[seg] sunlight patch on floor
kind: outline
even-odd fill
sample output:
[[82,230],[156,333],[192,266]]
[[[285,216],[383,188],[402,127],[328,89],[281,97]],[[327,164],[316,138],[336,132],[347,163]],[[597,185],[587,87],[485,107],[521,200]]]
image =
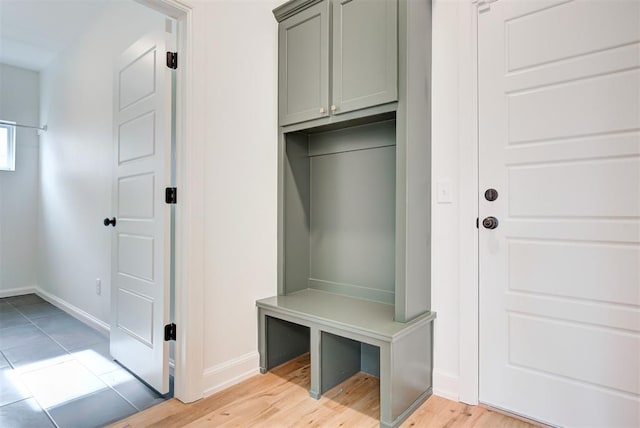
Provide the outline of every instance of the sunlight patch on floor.
[[40,368],[29,371],[21,370],[17,375],[30,391],[43,408],[50,408],[79,398],[85,395],[108,388],[108,386],[78,362],[74,360],[68,360]]

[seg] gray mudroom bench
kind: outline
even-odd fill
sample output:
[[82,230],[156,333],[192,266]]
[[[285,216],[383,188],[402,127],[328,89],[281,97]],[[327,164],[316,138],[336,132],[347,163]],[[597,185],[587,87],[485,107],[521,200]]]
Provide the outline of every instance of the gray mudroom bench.
[[317,399],[326,391],[360,371],[365,371],[380,378],[380,422],[383,427],[396,427],[431,395],[432,361],[432,327],[435,314],[428,312],[407,323],[393,322],[393,305],[352,298],[315,290],[307,290],[293,294],[262,299],[257,302],[259,318],[260,368],[262,373],[305,352],[311,352],[311,376],[310,395]]
[[315,398],[362,370],[380,378],[380,426],[397,428],[432,392],[433,348],[433,325],[436,314],[431,311],[431,103],[431,0],[292,0],[273,10],[278,24],[278,210],[277,295],[257,301],[259,337],[260,366],[262,373],[308,351],[311,359],[310,395]]

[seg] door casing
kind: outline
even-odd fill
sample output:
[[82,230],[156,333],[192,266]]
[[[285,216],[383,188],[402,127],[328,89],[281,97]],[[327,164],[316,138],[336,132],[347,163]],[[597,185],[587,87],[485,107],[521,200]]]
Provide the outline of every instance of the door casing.
[[460,355],[459,400],[465,403],[475,405],[479,403],[479,272],[478,230],[475,223],[479,215],[478,199],[479,189],[479,175],[478,162],[479,158],[478,119],[478,32],[477,17],[481,10],[487,8],[487,4],[496,0],[469,0],[460,3],[458,28],[460,37],[459,64],[459,91],[458,95],[459,107],[459,170],[466,173],[461,173],[459,185],[460,226],[459,259],[460,281],[459,321],[460,329],[459,341],[461,349],[466,349]]
[[179,190],[179,198],[175,213],[175,234],[174,238],[175,254],[175,322],[177,326],[177,338],[175,348],[174,396],[184,402],[191,402],[202,398],[203,394],[202,384],[204,335],[202,323],[204,308],[202,303],[204,294],[203,281],[202,237],[204,233],[204,219],[202,215],[204,184],[201,178],[204,170],[203,159],[204,146],[193,130],[203,123],[201,118],[195,115],[196,111],[193,99],[193,70],[195,69],[193,55],[192,27],[195,11],[189,3],[181,0],[134,0],[177,21],[177,41],[179,64],[176,74],[176,146],[175,150],[176,162],[176,185]]

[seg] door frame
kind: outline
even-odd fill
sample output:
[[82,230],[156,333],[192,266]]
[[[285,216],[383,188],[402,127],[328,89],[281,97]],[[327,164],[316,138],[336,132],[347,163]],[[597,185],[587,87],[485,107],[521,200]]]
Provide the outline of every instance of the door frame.
[[460,3],[458,16],[459,40],[458,74],[459,130],[459,206],[460,230],[459,253],[460,288],[459,313],[459,350],[466,350],[459,353],[459,401],[474,405],[479,403],[479,244],[479,231],[475,222],[479,215],[479,129],[478,116],[479,112],[478,95],[478,16],[480,12],[489,8],[489,4],[497,0],[468,0]]
[[176,99],[175,103],[176,141],[176,185],[178,189],[178,200],[175,211],[175,233],[174,237],[175,257],[174,273],[175,281],[175,292],[174,301],[177,335],[174,357],[174,397],[183,402],[193,402],[203,397],[202,383],[204,334],[202,322],[204,311],[203,299],[204,291],[204,268],[203,251],[204,219],[202,214],[204,189],[203,176],[204,169],[203,156],[204,148],[202,141],[194,130],[200,129],[201,118],[195,114],[198,110],[194,101],[194,70],[198,68],[195,63],[194,53],[193,26],[195,10],[188,2],[181,0],[134,0],[139,3],[163,14],[177,21],[177,46],[179,65],[176,71]]

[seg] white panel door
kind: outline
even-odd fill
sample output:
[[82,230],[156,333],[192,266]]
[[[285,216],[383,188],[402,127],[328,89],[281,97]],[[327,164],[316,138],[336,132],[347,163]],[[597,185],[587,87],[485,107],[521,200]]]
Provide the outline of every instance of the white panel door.
[[[559,426],[640,427],[640,2],[636,0],[517,1],[499,0],[478,13],[480,224],[480,402]],[[496,229],[485,228],[481,220],[492,215],[499,220]],[[498,199],[489,202],[483,193],[490,188],[497,190]]]
[[159,392],[168,393],[169,386],[168,342],[164,342],[164,325],[169,322],[170,252],[170,207],[164,203],[164,190],[170,183],[171,117],[171,70],[165,66],[167,35],[161,32],[140,39],[120,56],[114,75],[114,203],[116,222],[112,244],[112,277],[110,349],[113,357]]

